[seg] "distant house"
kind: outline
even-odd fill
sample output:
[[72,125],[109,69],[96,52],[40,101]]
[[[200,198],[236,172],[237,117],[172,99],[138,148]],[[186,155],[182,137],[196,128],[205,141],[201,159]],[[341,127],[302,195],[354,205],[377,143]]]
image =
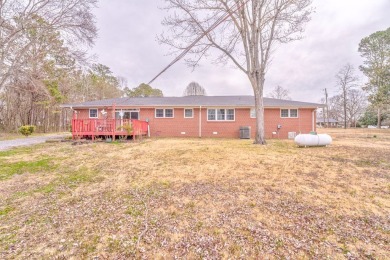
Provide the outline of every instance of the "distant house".
[[[250,127],[250,137],[254,137],[256,128],[255,101],[253,96],[186,96],[184,97],[160,97],[138,98],[122,98],[102,100],[63,105],[62,107],[71,108],[74,112],[72,123],[72,130],[73,136],[88,136],[92,137],[104,135],[122,135],[124,130],[121,126],[128,124],[134,124],[133,130],[138,132],[132,134],[147,134],[153,137],[213,137],[238,138],[240,133],[240,127]],[[266,138],[287,138],[299,133],[306,133],[316,130],[316,110],[322,104],[268,98],[264,98],[265,109],[264,114],[265,134]]]
[[338,120],[337,120],[333,118],[326,119],[324,118],[318,117],[316,120],[316,122],[317,126],[322,127],[326,127],[328,122],[329,122],[329,126],[327,127],[337,127],[338,125]]

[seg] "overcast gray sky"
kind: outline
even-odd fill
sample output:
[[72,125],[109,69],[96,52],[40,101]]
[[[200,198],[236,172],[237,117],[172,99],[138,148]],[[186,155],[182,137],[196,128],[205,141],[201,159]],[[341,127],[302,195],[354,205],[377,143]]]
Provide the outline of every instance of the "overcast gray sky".
[[[365,79],[357,67],[363,63],[357,50],[360,40],[374,32],[387,29],[390,25],[390,0],[314,0],[313,5],[317,10],[312,15],[312,19],[307,25],[303,40],[279,46],[274,53],[272,64],[266,76],[265,94],[269,92],[278,84],[290,91],[290,96],[295,100],[319,102],[323,95],[323,89],[327,87],[330,95],[336,94],[335,74],[348,62],[354,65],[363,83]],[[158,44],[155,37],[165,30],[161,23],[162,19],[167,15],[166,11],[159,9],[163,4],[163,0],[100,0],[99,7],[95,10],[99,32],[99,36],[94,47],[91,52],[97,54],[97,61],[110,67],[115,75],[127,78],[129,87],[133,88],[144,82],[147,83],[170,62],[175,56],[167,56],[168,48]],[[252,89],[246,75],[231,66],[224,67],[211,64],[210,60],[203,60],[200,67],[194,72],[181,61],[172,67],[152,84],[152,87],[161,89],[165,96],[181,96],[184,89],[192,81],[196,81],[204,87],[209,95],[253,95]]]

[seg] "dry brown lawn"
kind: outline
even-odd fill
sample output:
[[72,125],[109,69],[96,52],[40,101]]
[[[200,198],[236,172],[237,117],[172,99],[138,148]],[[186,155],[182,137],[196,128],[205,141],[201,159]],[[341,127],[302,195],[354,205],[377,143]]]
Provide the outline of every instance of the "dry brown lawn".
[[154,258],[208,258],[242,258],[343,259],[390,259],[390,130],[322,130],[330,132],[335,141],[330,147],[297,148],[291,140],[270,140],[266,146],[254,146],[250,140],[184,139],[154,139],[131,143],[94,143],[74,146],[69,143],[49,144],[0,152],[0,258],[34,259],[49,258],[92,258],[97,259]]

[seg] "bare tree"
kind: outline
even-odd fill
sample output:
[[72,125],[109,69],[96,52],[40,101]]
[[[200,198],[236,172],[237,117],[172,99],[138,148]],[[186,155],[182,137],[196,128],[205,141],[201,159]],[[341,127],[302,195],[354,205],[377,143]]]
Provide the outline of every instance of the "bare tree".
[[351,89],[348,94],[347,111],[347,116],[351,126],[356,126],[358,119],[362,116],[364,112],[367,107],[367,97],[364,93],[363,91],[355,89]]
[[336,82],[340,89],[341,93],[341,97],[343,105],[344,121],[344,127],[346,130],[347,126],[347,112],[348,94],[349,90],[350,90],[354,87],[355,87],[358,80],[357,76],[355,76],[353,66],[350,64],[346,64],[336,75]]
[[[347,102],[345,105],[343,94],[336,95],[330,98],[329,99],[329,113],[330,117],[339,121],[340,123],[341,121],[346,122],[346,126],[356,126],[357,121],[365,111],[367,107],[367,98],[363,91],[356,89],[352,89],[347,92]],[[344,106],[346,109],[346,113],[344,113]]]
[[272,92],[267,95],[271,98],[279,99],[290,100],[291,100],[290,96],[289,95],[289,90],[285,89],[279,85],[275,87]]
[[16,77],[18,72],[22,70],[26,60],[25,53],[39,40],[46,38],[56,32],[59,37],[68,48],[68,52],[76,58],[80,59],[84,57],[84,51],[79,48],[81,44],[91,45],[98,34],[91,8],[96,4],[97,0],[14,0],[10,1],[2,0],[0,2],[0,90],[6,84],[10,82],[10,77]]
[[[183,50],[201,35],[206,34],[204,38],[195,45],[189,53],[194,55],[186,60],[190,66],[196,67],[199,61],[208,54],[210,50],[217,50],[220,54],[213,62],[226,64],[229,60],[240,70],[247,75],[254,92],[256,112],[256,126],[255,144],[265,144],[264,127],[264,114],[263,91],[266,73],[273,51],[278,43],[287,43],[301,38],[300,34],[309,18],[311,11],[310,5],[313,0],[237,0],[233,1],[223,0],[202,0],[198,1],[166,0],[167,4],[166,9],[173,11],[174,15],[166,17],[162,24],[170,28],[170,35],[166,38],[163,34],[160,38],[161,42],[167,44],[176,50]],[[220,20],[221,15],[229,13],[228,19],[221,21],[221,26],[207,34],[207,29]]]
[[191,82],[186,88],[183,93],[183,96],[203,96],[207,95],[206,92],[206,91],[199,83],[195,82]]

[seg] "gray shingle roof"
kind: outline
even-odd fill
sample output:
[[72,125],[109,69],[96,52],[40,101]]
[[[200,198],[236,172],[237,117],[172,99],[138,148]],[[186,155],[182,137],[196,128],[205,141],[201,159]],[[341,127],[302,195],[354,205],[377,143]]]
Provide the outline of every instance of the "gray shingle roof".
[[332,118],[326,119],[319,117],[316,119],[317,124],[318,123],[320,122],[325,123],[329,121],[329,123],[338,123],[338,122],[337,120]]
[[[90,101],[81,103],[67,104],[62,105],[62,107],[82,108],[97,107],[108,107],[114,104],[118,107],[192,107],[196,107],[200,106],[209,107],[223,106],[240,107],[255,107],[255,101],[253,96],[186,96],[184,97],[166,97],[124,98],[119,98]],[[313,108],[322,107],[322,104],[313,103],[297,101],[268,98],[264,98],[264,107],[298,107]]]

